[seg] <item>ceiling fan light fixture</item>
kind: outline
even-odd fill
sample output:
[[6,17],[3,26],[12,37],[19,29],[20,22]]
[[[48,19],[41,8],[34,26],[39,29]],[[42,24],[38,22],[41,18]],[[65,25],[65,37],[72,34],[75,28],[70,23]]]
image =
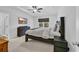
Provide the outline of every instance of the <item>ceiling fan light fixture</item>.
[[37,10],[35,9],[32,11],[37,12]]
[[32,6],[31,12],[32,11],[34,14],[36,12],[41,13],[41,10],[44,8],[38,8],[38,6]]

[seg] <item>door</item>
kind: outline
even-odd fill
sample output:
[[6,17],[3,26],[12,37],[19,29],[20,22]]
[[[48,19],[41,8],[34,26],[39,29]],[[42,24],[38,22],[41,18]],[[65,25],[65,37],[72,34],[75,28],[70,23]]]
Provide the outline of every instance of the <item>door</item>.
[[3,35],[4,35],[4,22],[2,13],[0,13],[0,36]]
[[8,36],[9,38],[9,15],[7,14],[5,14],[4,19],[4,35]]
[[0,13],[0,35],[5,35],[9,37],[9,15],[4,13]]

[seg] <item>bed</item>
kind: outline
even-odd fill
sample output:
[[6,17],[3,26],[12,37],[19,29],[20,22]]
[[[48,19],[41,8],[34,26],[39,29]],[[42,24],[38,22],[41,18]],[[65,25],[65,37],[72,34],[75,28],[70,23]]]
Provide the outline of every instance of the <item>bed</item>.
[[[47,27],[40,27],[31,29],[27,31],[26,30],[25,40],[27,43],[28,39],[28,38],[35,39],[33,40],[38,40],[44,42],[50,43],[53,44],[54,36],[61,36],[60,32],[59,31],[59,27],[61,26],[58,26],[58,28],[54,30],[54,29]],[[55,28],[56,28],[56,27],[55,26]]]

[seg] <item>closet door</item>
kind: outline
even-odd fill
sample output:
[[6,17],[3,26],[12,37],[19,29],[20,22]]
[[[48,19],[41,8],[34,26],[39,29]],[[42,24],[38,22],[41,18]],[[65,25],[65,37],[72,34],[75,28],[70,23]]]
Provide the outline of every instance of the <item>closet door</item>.
[[3,16],[0,12],[0,36],[3,35],[4,35],[4,21]]
[[9,38],[9,15],[7,14],[5,14],[4,19],[4,34],[8,36]]
[[5,35],[9,37],[9,15],[4,13],[0,13],[0,35]]

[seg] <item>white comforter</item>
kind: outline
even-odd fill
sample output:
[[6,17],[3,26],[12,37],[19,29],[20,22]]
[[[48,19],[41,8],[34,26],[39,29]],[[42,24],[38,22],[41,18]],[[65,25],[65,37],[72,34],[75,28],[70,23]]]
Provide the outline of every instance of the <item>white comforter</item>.
[[29,30],[25,33],[27,34],[35,36],[40,37],[47,39],[50,38],[54,38],[54,36],[60,36],[60,33],[58,32],[53,32],[53,30],[49,28],[37,28],[39,29]]

